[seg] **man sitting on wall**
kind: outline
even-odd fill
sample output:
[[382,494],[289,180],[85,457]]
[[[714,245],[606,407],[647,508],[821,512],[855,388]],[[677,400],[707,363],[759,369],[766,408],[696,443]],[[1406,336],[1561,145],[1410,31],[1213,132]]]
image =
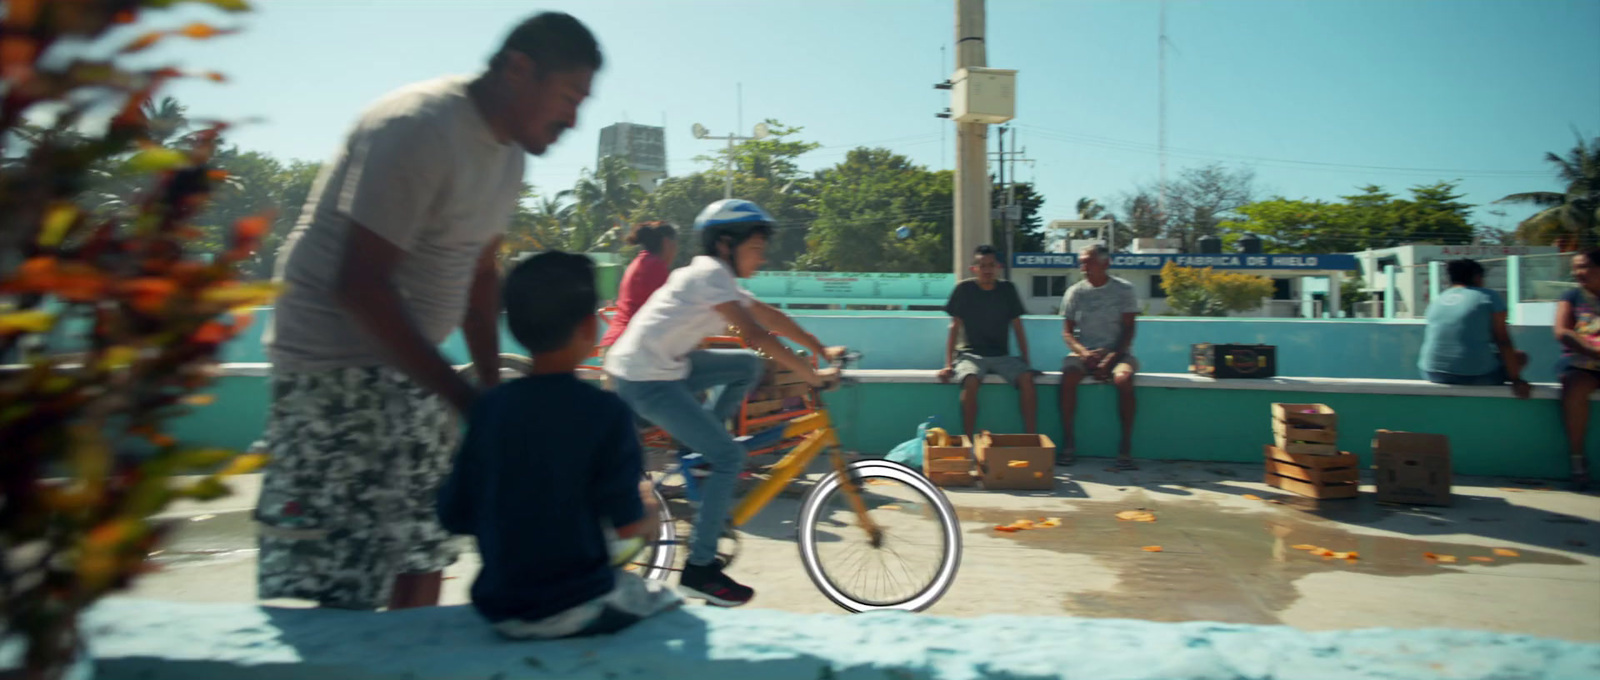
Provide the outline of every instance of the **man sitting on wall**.
[[1135,411],[1134,377],[1139,365],[1130,352],[1135,332],[1135,321],[1140,309],[1134,287],[1129,281],[1109,275],[1110,255],[1104,245],[1097,244],[1084,248],[1079,255],[1079,266],[1086,277],[1066,290],[1062,303],[1063,338],[1070,351],[1063,364],[1060,388],[1060,408],[1063,436],[1056,462],[1061,466],[1075,463],[1074,423],[1077,387],[1089,375],[1101,381],[1110,380],[1118,391],[1121,434],[1116,470],[1138,469],[1131,456],[1131,440]]
[[1471,259],[1459,259],[1446,263],[1450,286],[1427,306],[1427,323],[1419,365],[1425,379],[1435,383],[1453,385],[1502,385],[1509,382],[1514,396],[1528,399],[1532,387],[1520,375],[1528,357],[1513,346],[1507,325],[1507,302],[1498,292],[1483,288],[1484,270],[1481,264]]
[[[994,248],[983,244],[976,249],[971,270],[975,277],[960,282],[952,292],[945,310],[952,318],[947,341],[946,365],[939,373],[940,381],[949,382],[953,376],[961,387],[961,401],[964,432],[970,436],[976,435],[979,387],[988,374],[998,374],[1019,390],[1024,427],[1027,433],[1037,432],[1035,371],[1031,368],[1028,346],[1021,318],[1025,311],[1017,289],[1012,282],[997,279],[999,265]],[[1015,331],[1020,357],[1009,354],[1009,334]]]

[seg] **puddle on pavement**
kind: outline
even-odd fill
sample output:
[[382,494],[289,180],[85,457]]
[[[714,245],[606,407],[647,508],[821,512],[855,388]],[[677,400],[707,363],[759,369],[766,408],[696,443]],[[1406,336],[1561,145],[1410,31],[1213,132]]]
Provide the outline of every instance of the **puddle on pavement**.
[[[1512,564],[1581,565],[1579,561],[1557,553],[1518,548],[1518,557],[1497,556],[1491,547],[1417,538],[1378,536],[1350,532],[1347,525],[1368,523],[1395,511],[1379,507],[1349,507],[1352,519],[1326,519],[1296,511],[1294,500],[1258,509],[1224,507],[1201,500],[1155,503],[1157,496],[1133,497],[1119,502],[1072,501],[1071,507],[1046,514],[1060,518],[1061,526],[1002,534],[991,527],[1022,519],[1039,520],[1033,510],[957,507],[963,521],[985,523],[984,528],[970,530],[1037,549],[1091,556],[1118,579],[1111,589],[1072,593],[1062,605],[1072,615],[1164,621],[1204,620],[1264,624],[1280,623],[1277,615],[1301,597],[1295,582],[1307,575],[1324,572],[1346,572],[1391,577],[1401,577],[1480,572]],[[1355,561],[1314,556],[1294,545],[1313,545],[1333,551],[1359,553]],[[1118,520],[1115,514],[1145,506],[1158,516],[1154,523]],[[1427,559],[1423,553],[1454,556],[1459,562],[1452,564]],[[1141,547],[1162,545],[1162,553],[1144,552]],[[1473,556],[1491,558],[1492,562],[1472,561]]]
[[257,553],[256,528],[250,512],[244,511],[175,519],[173,528],[166,541],[151,557],[151,561],[163,567],[196,566],[216,562],[247,558],[253,559]]

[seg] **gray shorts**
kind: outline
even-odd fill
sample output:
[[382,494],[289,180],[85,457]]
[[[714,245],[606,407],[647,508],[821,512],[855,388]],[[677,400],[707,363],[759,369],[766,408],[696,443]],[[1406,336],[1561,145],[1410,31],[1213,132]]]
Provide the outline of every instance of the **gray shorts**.
[[[1113,375],[1124,372],[1132,374],[1138,372],[1139,366],[1138,360],[1129,353],[1121,357],[1112,371]],[[1082,357],[1072,354],[1064,358],[1062,368],[1063,374],[1074,372],[1086,372],[1086,367]]]
[[1023,376],[1038,373],[1019,357],[1011,356],[985,357],[967,353],[962,353],[957,355],[954,365],[954,379],[957,384],[964,382],[967,377],[974,376],[981,381],[989,374],[999,375],[1011,385],[1017,386]]
[[275,372],[270,380],[273,394],[266,431],[257,449],[270,455],[255,516],[259,524],[258,596],[263,599],[286,598],[313,600],[326,607],[375,610],[387,603],[396,574],[437,572],[456,561],[461,545],[437,524],[434,495],[448,473],[460,428],[445,402],[391,367],[362,367],[303,373]]

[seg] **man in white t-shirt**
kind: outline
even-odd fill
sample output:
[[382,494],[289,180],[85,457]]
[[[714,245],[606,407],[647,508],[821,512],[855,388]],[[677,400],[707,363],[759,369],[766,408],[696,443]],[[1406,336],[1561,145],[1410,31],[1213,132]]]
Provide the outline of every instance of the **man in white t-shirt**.
[[[738,476],[747,453],[724,425],[765,373],[765,361],[753,350],[698,350],[704,338],[723,334],[730,324],[753,347],[782,366],[806,376],[810,384],[821,387],[837,375],[836,368],[818,371],[773,336],[787,336],[817,356],[836,358],[840,350],[826,348],[779,309],[758,301],[736,281],[751,275],[764,263],[764,252],[772,233],[773,219],[750,200],[726,199],[707,206],[694,221],[705,253],[670,274],[668,279],[633,316],[627,328],[606,355],[604,371],[612,377],[617,394],[638,414],[705,458],[712,471],[700,484],[701,499],[680,588],[716,606],[738,606],[750,601],[755,591],[728,578],[717,555],[717,543],[728,521]],[[695,393],[720,387],[710,404],[702,404]]]
[[1094,244],[1079,252],[1079,265],[1086,277],[1065,291],[1062,302],[1063,338],[1070,352],[1063,362],[1059,399],[1063,435],[1057,455],[1057,464],[1070,465],[1075,462],[1075,441],[1074,423],[1078,385],[1087,377],[1111,382],[1117,390],[1122,435],[1115,464],[1117,470],[1132,470],[1138,468],[1132,457],[1131,442],[1135,411],[1134,377],[1140,365],[1131,353],[1139,307],[1135,289],[1129,281],[1109,275],[1110,255],[1104,245]]
[[275,278],[287,284],[264,340],[272,366],[270,415],[260,448],[272,455],[255,515],[260,523],[258,597],[308,599],[324,606],[355,609],[399,608],[437,604],[443,568],[456,561],[456,548],[435,517],[434,494],[448,472],[458,430],[450,412],[465,413],[478,391],[454,371],[437,346],[461,327],[483,387],[497,383],[499,299],[496,253],[519,197],[526,153],[542,155],[574,121],[602,59],[595,39],[583,24],[566,14],[544,12],[515,27],[482,75],[424,81],[392,92],[365,110],[316,182],[301,218],[280,252]]

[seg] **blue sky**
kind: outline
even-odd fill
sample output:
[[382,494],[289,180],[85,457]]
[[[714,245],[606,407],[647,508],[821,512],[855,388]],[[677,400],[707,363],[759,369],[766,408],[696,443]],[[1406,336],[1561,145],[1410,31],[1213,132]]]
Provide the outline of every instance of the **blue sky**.
[[[587,23],[600,39],[607,63],[575,128],[543,158],[530,159],[528,179],[546,193],[568,187],[594,160],[599,129],[620,120],[666,126],[670,173],[699,170],[691,159],[716,147],[689,134],[693,122],[725,135],[739,123],[735,91],[742,82],[744,129],[767,117],[805,127],[803,137],[825,145],[805,160],[807,169],[832,165],[857,144],[884,145],[932,167],[952,167],[954,134],[934,113],[948,105],[947,94],[930,86],[949,75],[954,0],[599,0],[530,2],[499,0],[257,0],[255,13],[233,17],[193,9],[156,16],[156,23],[178,25],[201,15],[246,31],[199,44],[173,40],[150,52],[151,59],[226,72],[230,84],[188,83],[170,89],[198,116],[264,119],[232,135],[241,146],[285,157],[322,160],[365,104],[394,87],[442,74],[475,72],[517,20],[543,8],[568,11]],[[1213,162],[1254,168],[1264,195],[1333,199],[1371,182],[1399,191],[1412,184],[1459,179],[1469,202],[1481,205],[1514,191],[1558,189],[1541,156],[1572,147],[1574,125],[1589,138],[1600,134],[1600,0],[1172,0],[1168,10],[1168,140],[1171,171]],[[988,65],[1019,70],[1017,131],[1034,165],[1018,167],[1047,197],[1046,219],[1070,218],[1079,195],[1109,200],[1157,177],[1157,3],[1153,0],[989,0]],[[1487,224],[1511,226],[1529,210],[1512,207],[1504,218],[1479,212]]]

